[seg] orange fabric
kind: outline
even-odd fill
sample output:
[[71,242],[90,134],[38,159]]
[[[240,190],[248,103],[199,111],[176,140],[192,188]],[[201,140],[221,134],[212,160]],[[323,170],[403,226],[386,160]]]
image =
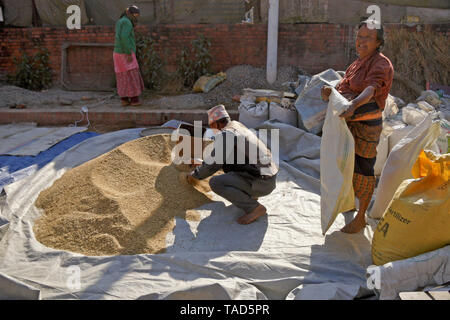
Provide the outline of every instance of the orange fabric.
[[379,110],[378,111],[359,115],[355,115],[350,119],[346,120],[349,122],[360,121],[364,121],[373,120],[382,119],[382,112],[383,111]]
[[374,54],[368,57],[358,59],[351,64],[346,71],[344,78],[336,89],[345,96],[349,95],[355,98],[365,90],[369,86],[373,86],[375,89],[374,99],[381,110],[384,110],[386,101],[392,85],[394,74],[394,69],[390,60],[381,53],[375,52]]
[[377,148],[382,130],[382,125],[371,126],[364,123],[360,121],[356,121],[352,122],[347,122],[348,127],[354,139],[355,143],[355,153],[361,157],[368,158],[372,158],[377,156]]
[[361,201],[369,202],[371,199],[376,186],[376,180],[375,176],[366,176],[356,173],[354,173],[353,180],[353,189],[354,187],[355,196]]

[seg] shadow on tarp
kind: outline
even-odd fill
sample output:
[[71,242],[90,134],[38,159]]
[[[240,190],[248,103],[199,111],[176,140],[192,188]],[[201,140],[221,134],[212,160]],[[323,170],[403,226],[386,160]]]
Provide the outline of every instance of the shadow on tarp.
[[223,202],[220,201],[202,206],[200,210],[211,210],[211,213],[200,221],[196,227],[194,223],[181,219],[176,219],[176,227],[173,232],[175,238],[173,244],[167,248],[167,253],[188,252],[212,252],[249,251],[258,251],[262,244],[268,227],[268,219],[267,215],[261,217],[256,221],[248,225],[241,225],[236,220],[245,213],[233,205],[226,206]]
[[26,177],[35,171],[39,170],[50,162],[59,155],[76,145],[88,139],[100,135],[93,132],[83,132],[74,135],[56,144],[45,151],[42,152],[36,156],[0,156],[0,189],[7,185]]
[[[298,300],[349,300],[374,296],[374,291],[367,289],[367,283],[366,270],[372,264],[371,253],[371,241],[368,237],[366,232],[362,232],[355,234],[347,234],[340,231],[336,231],[325,236],[325,243],[322,245],[315,245],[311,246],[310,264],[309,270],[304,279],[302,285],[293,290],[290,294],[291,298]],[[354,219],[355,212],[344,213],[345,225]],[[366,228],[374,229],[367,225]]]
[[[204,259],[211,260],[225,255],[231,251],[257,251],[261,245],[268,225],[267,217],[261,218],[253,224],[245,226],[239,225],[235,220],[241,213],[236,214],[238,210],[230,206],[225,208],[224,204],[219,202],[215,209],[213,209],[210,215],[201,221],[197,229],[197,237],[193,234],[187,222],[181,218],[177,218],[177,225],[174,231],[175,235],[175,239],[174,244],[167,249],[167,253],[158,254],[162,259],[158,264],[163,263],[167,258],[170,262],[159,272],[167,274],[173,279],[178,279],[186,281],[194,281],[202,277],[201,267],[195,266],[201,262],[197,261],[191,265],[186,262],[184,266],[178,265],[177,261],[173,259],[177,253],[198,252],[208,252],[207,257],[203,256]],[[105,257],[105,263],[110,264],[110,268],[114,269],[117,264],[123,272],[117,272],[111,273],[107,272],[94,283],[82,291],[77,295],[83,296],[87,295],[91,292],[96,292],[100,291],[107,293],[110,288],[114,286],[114,283],[126,276],[126,272],[131,264],[135,263],[135,259],[123,258],[127,256],[117,256],[113,257]],[[234,220],[233,226],[223,224],[225,215],[227,220]],[[159,297],[158,293],[142,296],[141,298],[152,299],[152,296]],[[142,263],[146,263],[146,255],[135,255],[141,258]],[[211,204],[200,207],[204,210],[211,208],[215,204]],[[157,275],[157,267],[151,272]],[[193,268],[193,272],[188,274],[189,268]],[[221,292],[224,298],[226,297],[226,292]],[[214,231],[215,235],[212,239],[210,236]],[[199,293],[203,293],[205,289],[201,288]],[[232,231],[239,228],[238,233]],[[207,272],[207,268],[203,272]]]
[[[291,181],[299,186],[300,188],[320,195],[320,154],[321,138],[303,130],[281,122],[277,120],[270,120],[263,123],[258,129],[265,129],[267,136],[260,137],[272,151],[273,158],[279,156],[279,166],[285,168],[289,175],[279,175],[276,181],[281,182]],[[272,130],[278,130],[278,144],[276,140],[272,141]],[[278,151],[273,149],[278,147]]]

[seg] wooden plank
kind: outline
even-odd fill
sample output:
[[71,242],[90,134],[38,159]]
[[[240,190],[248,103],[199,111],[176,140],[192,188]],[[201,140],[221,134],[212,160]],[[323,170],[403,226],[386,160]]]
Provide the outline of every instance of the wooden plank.
[[424,292],[403,292],[398,294],[401,300],[432,300],[432,298]]
[[450,300],[450,292],[448,291],[429,291],[428,294],[435,300]]

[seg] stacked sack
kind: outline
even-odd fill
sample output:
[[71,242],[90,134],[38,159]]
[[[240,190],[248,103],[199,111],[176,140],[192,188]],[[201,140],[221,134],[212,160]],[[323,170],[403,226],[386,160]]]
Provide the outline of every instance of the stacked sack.
[[441,131],[439,137],[429,148],[437,153],[443,154],[447,153],[449,148],[448,141],[450,130],[450,124],[442,113],[438,111],[442,102],[439,98],[438,94],[431,90],[422,92],[421,96],[417,99],[415,103],[410,103],[406,105],[401,99],[389,95],[383,115],[383,129],[378,147],[377,161],[375,167],[375,175],[380,176],[387,158],[394,148],[405,137],[429,115],[436,121],[440,121]]
[[260,89],[261,90],[251,89],[245,89],[243,94],[240,98],[241,105],[238,107],[239,113],[239,121],[247,127],[252,129],[257,128],[262,125],[265,121],[274,120],[293,126],[297,126],[297,113],[292,100],[293,95],[289,93],[277,91]]
[[310,80],[307,76],[303,76],[301,85],[296,90],[298,97],[295,103],[295,108],[297,109],[299,117],[298,120],[298,126],[314,134],[319,134],[322,130],[324,124],[328,106],[328,102],[323,101],[321,95],[321,90],[324,85],[335,87],[342,79],[341,75],[332,69],[329,69],[315,75]]
[[388,137],[388,157],[380,176],[377,195],[369,214],[371,218],[380,219],[374,232],[372,244],[372,259],[374,264],[381,265],[394,261],[409,258],[444,247],[450,243],[450,158],[448,140],[450,126],[438,95],[432,91],[424,91],[415,103],[411,103],[401,108],[399,113],[384,119],[384,131]]
[[286,98],[283,98],[280,103],[274,102],[270,102],[269,109],[269,120],[277,120],[283,123],[285,123],[295,127],[297,126],[297,111],[294,106],[291,100]]

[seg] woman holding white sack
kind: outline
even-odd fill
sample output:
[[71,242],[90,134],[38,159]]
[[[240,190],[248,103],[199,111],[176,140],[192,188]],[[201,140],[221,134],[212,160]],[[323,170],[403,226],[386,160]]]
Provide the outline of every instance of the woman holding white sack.
[[[360,22],[356,40],[356,48],[359,58],[351,64],[347,70],[343,79],[336,88],[340,93],[350,101],[350,106],[347,111],[340,115],[345,119],[355,141],[355,166],[353,178],[353,188],[356,196],[359,200],[359,209],[355,218],[340,231],[347,233],[358,233],[366,227],[365,213],[370,203],[376,184],[374,168],[376,162],[377,148],[382,130],[382,113],[393,81],[394,71],[391,61],[380,52],[384,42],[384,30],[380,23],[373,20]],[[322,89],[322,98],[327,102],[331,91],[331,87],[325,86]]]

